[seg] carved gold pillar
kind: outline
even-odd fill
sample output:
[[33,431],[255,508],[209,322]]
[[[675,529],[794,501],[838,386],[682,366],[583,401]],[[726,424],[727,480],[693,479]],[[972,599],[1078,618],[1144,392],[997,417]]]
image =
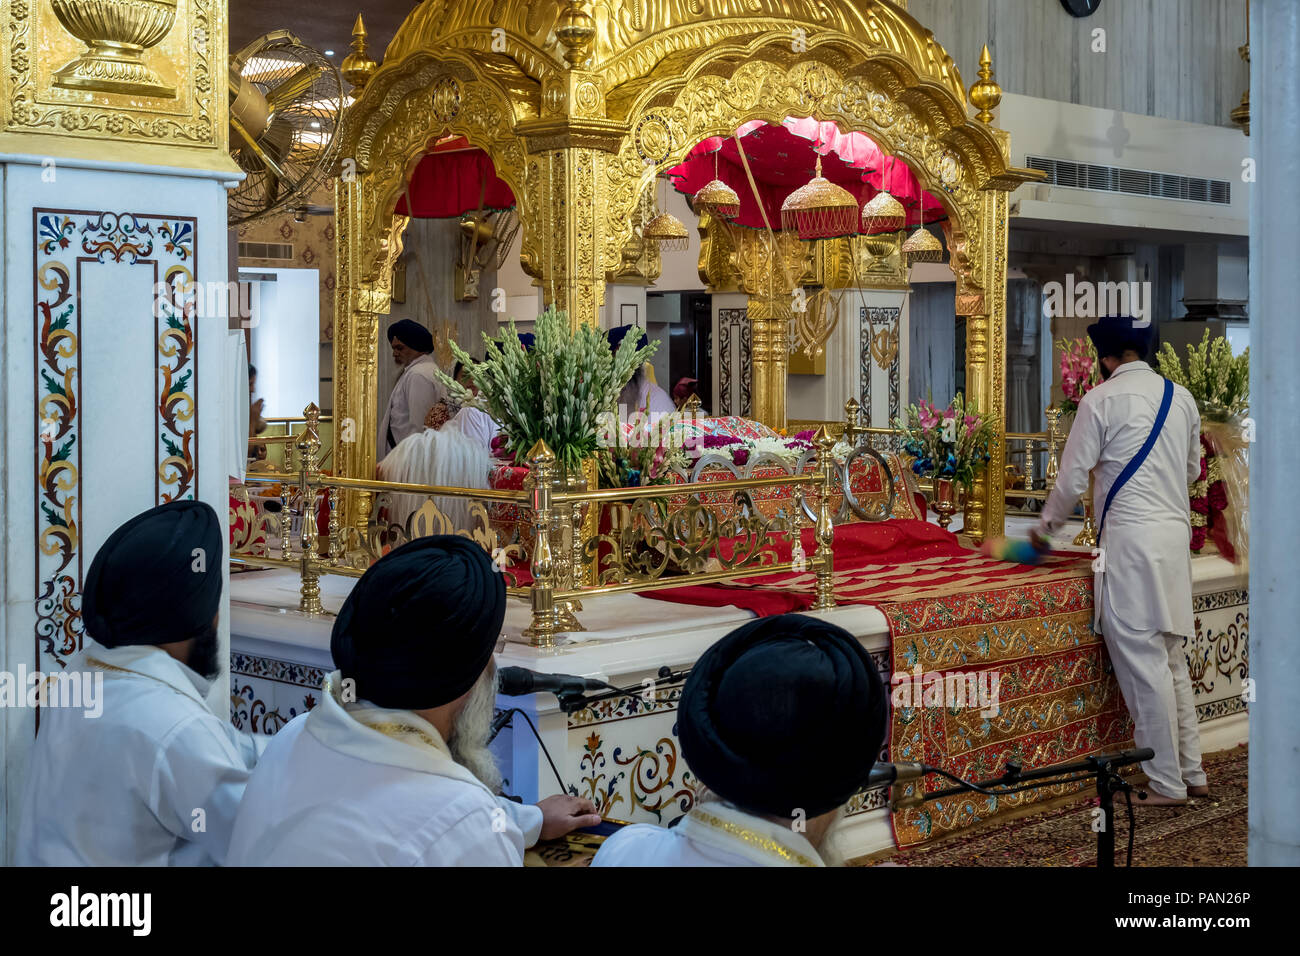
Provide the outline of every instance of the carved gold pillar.
[[540,262],[536,263],[541,277],[544,302],[566,312],[573,328],[583,324],[599,325],[599,311],[604,299],[604,245],[603,190],[605,151],[589,145],[573,145],[584,137],[567,123],[563,128],[548,132],[543,136],[527,133],[530,151],[538,141],[550,147],[534,152],[529,162],[530,180],[535,170],[539,187],[537,221],[542,233],[537,243]]
[[[380,331],[390,312],[392,268],[400,254],[407,217],[392,217],[388,234],[370,238],[362,233],[367,203],[373,202],[372,191],[364,175],[336,182],[336,224],[339,248],[348,252],[338,258],[334,339],[336,353],[333,389],[335,465],[337,475],[372,480],[375,476],[379,414],[377,406],[377,367]],[[371,495],[366,492],[348,492],[337,505],[342,511],[340,523],[364,531],[371,512]]]
[[544,301],[565,311],[573,328],[583,324],[599,325],[599,311],[604,299],[607,192],[606,161],[621,147],[628,126],[606,118],[606,106],[600,76],[582,68],[588,61],[596,31],[592,19],[576,3],[569,3],[555,31],[569,69],[544,81],[539,119],[516,127],[529,153],[527,180],[541,234],[529,243],[538,260],[531,264],[542,285]]
[[755,419],[774,428],[784,428],[786,424],[786,385],[788,373],[789,343],[789,329],[792,316],[791,297],[788,293],[771,300],[764,296],[749,294],[747,314],[751,326],[752,344],[752,414]]
[[972,264],[985,291],[983,295],[971,298],[975,311],[967,315],[966,346],[967,398],[975,401],[981,413],[992,421],[994,433],[989,452],[991,460],[968,494],[965,515],[965,532],[977,540],[1003,534],[1005,521],[1005,428],[1006,277],[1008,192],[992,189],[983,191],[980,228],[983,236],[980,261]]
[[793,316],[794,292],[813,278],[810,273],[813,267],[812,243],[800,241],[794,233],[776,232],[775,257],[769,233],[761,230],[732,228],[730,233],[735,249],[733,259],[741,288],[748,296],[747,316],[751,325],[752,345],[752,413],[755,419],[774,428],[784,428],[786,424],[786,393],[790,340],[790,324]]

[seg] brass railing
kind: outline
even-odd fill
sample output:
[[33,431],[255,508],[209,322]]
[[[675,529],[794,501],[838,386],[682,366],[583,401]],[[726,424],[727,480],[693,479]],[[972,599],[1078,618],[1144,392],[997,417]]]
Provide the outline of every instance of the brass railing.
[[[321,574],[359,575],[388,549],[428,533],[458,533],[480,543],[506,574],[523,564],[524,539],[501,542],[490,508],[511,509],[519,526],[528,526],[527,582],[517,574],[507,591],[531,602],[531,622],[523,633],[535,646],[553,646],[557,634],[583,630],[575,615],[584,599],[593,595],[651,591],[791,571],[813,571],[814,608],[834,607],[833,548],[835,524],[843,520],[883,520],[891,514],[896,490],[891,469],[881,454],[859,443],[844,452],[826,428],[819,429],[813,447],[793,464],[774,456],[756,455],[741,470],[721,455],[705,453],[677,483],[637,487],[598,489],[589,477],[573,480],[561,474],[552,450],[539,441],[528,457],[529,475],[522,490],[460,488],[337,477],[322,474],[319,462],[318,412],[313,404],[305,411],[303,432],[296,436],[297,469],[254,473],[235,495],[233,561],[241,565],[296,569],[301,579],[299,611],[319,614]],[[888,500],[883,508],[869,509],[851,491],[850,465],[865,454],[881,466]],[[374,497],[375,504],[364,532],[340,521],[336,503],[341,492],[360,492]],[[755,503],[753,491],[778,485],[792,488],[793,517],[765,516]],[[467,529],[448,517],[450,502],[464,508],[474,527]],[[397,496],[410,496],[421,501],[402,519]],[[814,554],[804,554],[800,532],[813,528]],[[279,484],[278,495],[253,497],[250,488]],[[724,480],[701,480],[707,468],[732,471]],[[322,495],[328,498],[328,529],[320,532]],[[757,468],[780,465],[780,474],[754,476]],[[790,560],[780,560],[779,541],[790,543]]]

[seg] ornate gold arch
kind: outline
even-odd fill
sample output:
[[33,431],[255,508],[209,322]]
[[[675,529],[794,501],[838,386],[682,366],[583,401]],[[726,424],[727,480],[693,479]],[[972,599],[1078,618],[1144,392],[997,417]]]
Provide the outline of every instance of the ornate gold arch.
[[[959,313],[967,316],[968,392],[998,421],[993,466],[972,493],[966,528],[975,535],[1002,528],[1003,361],[1007,192],[1033,174],[1009,167],[1007,135],[969,116],[960,72],[932,35],[898,6],[885,0],[628,0],[503,0],[425,0],[408,18],[344,121],[343,173],[352,159],[357,177],[338,183],[338,312],[336,318],[335,414],[343,429],[352,421],[354,442],[339,449],[343,474],[370,478],[374,467],[374,369],[379,315],[388,312],[388,285],[405,223],[392,212],[411,168],[432,139],[450,130],[487,152],[520,201],[525,267],[575,323],[597,321],[607,274],[617,269],[631,231],[646,159],[673,163],[705,136],[728,134],[746,120],[810,116],[866,133],[912,168],[925,187],[945,202]],[[348,504],[349,516],[359,524],[365,507]]]

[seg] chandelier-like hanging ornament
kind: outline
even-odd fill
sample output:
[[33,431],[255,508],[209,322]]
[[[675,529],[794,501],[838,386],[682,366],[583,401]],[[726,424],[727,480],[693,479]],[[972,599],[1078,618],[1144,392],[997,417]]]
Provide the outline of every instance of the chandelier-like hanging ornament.
[[895,232],[903,228],[907,221],[905,207],[885,188],[885,178],[882,172],[882,188],[862,209],[861,219],[864,233]]
[[717,219],[732,220],[738,216],[740,209],[740,199],[737,192],[718,177],[718,166],[717,151],[715,151],[715,178],[700,189],[692,198],[692,205],[697,214],[704,212]]
[[705,212],[717,219],[730,220],[736,218],[740,210],[740,199],[735,190],[718,178],[704,185],[692,198],[692,204],[697,212]]
[[854,196],[845,189],[821,177],[821,158],[819,154],[817,161],[815,177],[808,183],[789,194],[782,206],[782,227],[787,230],[795,230],[801,240],[825,239],[858,234],[859,206]]
[[684,223],[670,213],[661,212],[651,218],[645,225],[642,231],[642,236],[645,240],[657,242],[661,252],[677,252],[686,251],[689,247],[689,233]]
[[918,202],[920,209],[920,220],[915,231],[906,238],[900,247],[900,251],[907,256],[909,262],[938,262],[943,260],[943,247],[940,241],[928,230],[924,226],[923,221],[924,211],[923,206],[924,192]]

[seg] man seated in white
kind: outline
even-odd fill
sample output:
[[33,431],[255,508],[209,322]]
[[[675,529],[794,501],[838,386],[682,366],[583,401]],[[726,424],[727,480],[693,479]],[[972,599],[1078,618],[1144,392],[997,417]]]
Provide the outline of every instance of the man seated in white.
[[590,801],[566,795],[548,797],[535,806],[523,806],[497,795],[502,779],[487,745],[495,699],[496,675],[492,656],[506,612],[506,585],[483,550],[463,536],[437,535],[418,539],[384,556],[362,576],[342,607],[332,631],[331,650],[337,670],[328,676],[318,707],[290,722],[273,738],[248,786],[232,838],[230,862],[237,865],[355,865],[520,866],[526,846],[601,822]]
[[[637,367],[632,376],[621,392],[618,400],[622,416],[629,418],[639,413],[646,415],[650,422],[654,422],[663,415],[675,412],[678,408],[669,394],[652,380],[649,362]],[[611,352],[617,352],[622,341],[630,334],[634,335],[638,349],[646,348],[650,342],[643,329],[635,325],[625,325],[608,330],[607,339]]]
[[39,732],[28,768],[15,857],[18,865],[213,865],[225,860],[236,813],[248,776],[268,738],[242,734],[208,708],[205,698],[220,670],[217,620],[222,588],[223,526],[213,509],[203,502],[178,501],[149,510],[118,528],[96,554],[85,580],[81,603],[87,640],[63,673],[102,685],[95,712],[60,706],[42,708]]
[[683,759],[709,791],[693,809],[670,829],[646,824],[627,826],[604,841],[591,866],[824,866],[830,858],[827,836],[849,799],[865,785],[884,739],[888,712],[886,692],[875,665],[858,640],[840,627],[803,615],[789,614],[755,620],[731,632],[701,655],[686,681],[676,718]]

